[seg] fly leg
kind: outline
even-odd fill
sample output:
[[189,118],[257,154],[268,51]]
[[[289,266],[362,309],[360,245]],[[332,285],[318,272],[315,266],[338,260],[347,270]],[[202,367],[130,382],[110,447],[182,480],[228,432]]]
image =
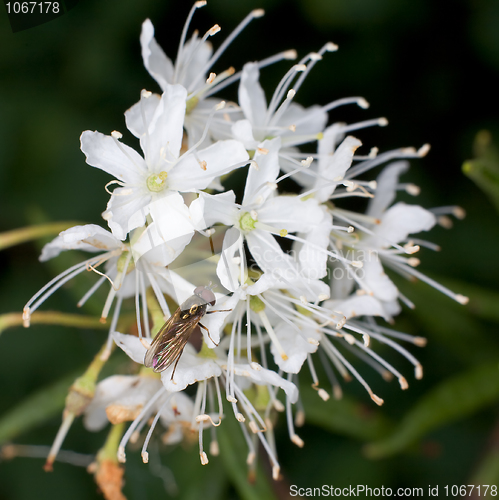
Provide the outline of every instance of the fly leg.
[[[219,344],[215,342],[214,341],[211,337],[210,334],[209,329],[200,323],[198,323],[200,327],[204,329],[206,331],[209,338],[215,346],[218,346]],[[211,311],[214,312],[220,312],[218,311]]]

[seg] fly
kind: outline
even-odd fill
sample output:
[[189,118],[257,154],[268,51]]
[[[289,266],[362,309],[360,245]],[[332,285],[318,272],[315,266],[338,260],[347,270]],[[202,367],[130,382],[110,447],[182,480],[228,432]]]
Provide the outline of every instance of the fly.
[[206,331],[208,336],[213,343],[217,345],[211,337],[208,329],[200,323],[205,314],[210,314],[216,312],[226,312],[224,311],[207,311],[207,307],[215,305],[216,298],[210,287],[199,286],[194,290],[194,294],[182,303],[162,327],[152,342],[150,347],[145,355],[144,361],[144,365],[153,369],[154,372],[161,372],[165,370],[173,364],[174,366],[171,377],[172,381],[178,363],[184,349],[193,331],[198,325]]

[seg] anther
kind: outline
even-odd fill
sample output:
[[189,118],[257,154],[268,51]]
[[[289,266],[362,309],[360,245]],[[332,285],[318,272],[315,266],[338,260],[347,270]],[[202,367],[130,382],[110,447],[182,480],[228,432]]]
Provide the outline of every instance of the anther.
[[369,108],[370,104],[369,103],[366,99],[362,98],[359,98],[357,102],[358,106],[364,109],[365,109]]
[[332,42],[328,42],[325,47],[328,52],[333,52],[338,50],[339,46],[336,44]]
[[259,154],[266,155],[269,153],[269,149],[265,148],[257,148],[257,151]]
[[355,343],[355,337],[353,335],[346,333],[344,335],[345,340],[351,345],[354,345]]
[[455,217],[461,220],[465,218],[466,214],[465,210],[461,207],[457,206],[453,208],[452,212]]
[[263,16],[264,16],[265,12],[264,9],[259,8],[252,11],[251,14],[253,18],[259,18]]
[[310,156],[305,159],[306,160],[301,160],[301,164],[304,168],[308,168],[311,164],[313,161],[313,157]]
[[378,119],[378,125],[381,126],[387,126],[388,124],[388,120],[384,117],[382,117]]
[[423,378],[423,370],[422,365],[419,364],[415,366],[415,378],[419,380]]
[[456,297],[456,299],[460,304],[465,305],[469,302],[469,298],[463,295],[459,294],[457,294]]
[[221,29],[219,25],[217,24],[216,24],[207,32],[208,36],[212,36],[219,32]]
[[249,426],[251,431],[255,434],[257,434],[260,430],[254,421],[250,421]]
[[410,183],[405,186],[405,188],[406,192],[411,195],[413,196],[417,196],[419,195],[421,190],[419,186],[418,186],[414,184]]
[[372,400],[378,405],[380,406],[383,405],[384,401],[384,400],[373,393],[370,394]]
[[210,446],[210,454],[214,456],[218,456],[219,454],[219,446],[218,441],[211,441]]
[[423,337],[414,337],[413,340],[413,342],[416,346],[421,347],[425,347],[427,344],[427,339]]
[[208,458],[206,454],[206,452],[202,451],[204,452],[200,453],[200,460],[202,465],[207,465],[209,462]]
[[149,455],[147,451],[145,451],[141,453],[141,458],[142,456],[143,463],[148,463],[149,457]]
[[298,435],[294,434],[291,438],[291,441],[299,447],[301,448],[304,446],[304,442]]
[[206,81],[206,84],[212,84],[216,77],[216,74],[212,72],[209,75],[209,76]]
[[117,139],[117,140],[122,138],[122,134],[118,131],[117,132],[116,130],[111,132],[111,136],[115,139]]
[[297,52],[295,49],[291,49],[286,51],[282,54],[284,58],[284,59],[291,60],[296,59],[297,57]]
[[22,315],[23,325],[24,328],[28,328],[30,325],[30,316],[31,318],[30,308],[28,307],[24,307]]
[[141,97],[145,98],[147,99],[151,97],[152,94],[153,93],[144,89],[141,92]]
[[324,389],[320,388],[318,391],[318,394],[320,398],[324,401],[328,401],[330,399],[330,395]]
[[280,400],[276,399],[273,400],[273,405],[277,412],[282,412],[286,409],[285,408],[283,404]]
[[417,151],[417,155],[420,157],[424,157],[428,153],[430,149],[430,145],[429,144],[425,144]]
[[247,465],[251,465],[255,459],[256,456],[254,452],[249,452],[246,461]]
[[407,380],[406,381],[405,377],[401,377],[398,379],[401,389],[404,390],[408,389],[409,386]]

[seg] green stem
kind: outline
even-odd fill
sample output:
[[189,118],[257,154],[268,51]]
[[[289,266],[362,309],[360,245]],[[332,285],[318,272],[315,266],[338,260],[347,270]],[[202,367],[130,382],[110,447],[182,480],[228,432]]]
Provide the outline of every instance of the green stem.
[[63,222],[58,222],[26,227],[13,230],[2,233],[0,233],[0,250],[1,250],[23,243],[40,238],[53,235],[57,235],[62,231],[82,223],[71,221],[65,221]]
[[[63,326],[68,326],[82,328],[87,328],[108,329],[107,325],[101,323],[98,318],[91,316],[86,316],[75,314],[63,313],[55,311],[44,311],[42,312],[36,312],[31,315],[30,320],[30,324],[43,324]],[[0,315],[0,334],[6,329],[11,327],[20,326],[23,324],[22,313],[9,313]]]

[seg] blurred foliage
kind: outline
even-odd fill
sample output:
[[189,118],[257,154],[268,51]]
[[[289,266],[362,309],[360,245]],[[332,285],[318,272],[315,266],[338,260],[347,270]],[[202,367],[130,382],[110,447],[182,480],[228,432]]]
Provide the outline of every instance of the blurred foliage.
[[[442,253],[421,250],[422,271],[471,299],[465,308],[421,283],[399,283],[402,290],[418,307],[397,317],[396,329],[428,338],[425,349],[409,348],[425,366],[424,380],[411,382],[409,391],[373,378],[372,389],[386,401],[381,409],[353,382],[344,387],[345,400],[323,402],[310,387],[307,373],[300,378],[306,415],[305,426],[297,430],[306,444],[302,450],[290,443],[283,415],[276,426],[276,439],[284,480],[272,483],[268,466],[261,458],[257,482],[251,486],[246,480],[246,452],[235,422],[219,427],[220,455],[201,467],[196,445],[152,450],[149,465],[142,464],[139,450],[128,449],[125,493],[129,499],[162,498],[221,498],[287,498],[290,483],[307,488],[324,484],[402,487],[453,484],[499,484],[497,379],[499,304],[497,250],[499,243],[497,215],[489,198],[498,206],[497,157],[483,133],[471,147],[478,130],[487,130],[496,141],[499,136],[498,110],[493,104],[499,81],[499,3],[494,0],[458,0],[452,3],[452,17],[447,3],[430,1],[362,0],[211,0],[196,15],[193,25],[203,31],[217,23],[223,27],[215,45],[253,8],[264,7],[268,15],[252,23],[222,58],[216,70],[245,63],[294,46],[301,56],[330,40],[340,44],[339,52],[326,55],[306,80],[296,99],[303,104],[326,103],[342,96],[363,95],[372,105],[368,111],[345,107],[332,112],[330,119],[349,122],[386,115],[392,126],[359,132],[365,151],[431,143],[433,149],[425,160],[415,162],[404,180],[419,184],[423,191],[416,202],[426,207],[459,204],[469,215],[448,231],[438,227],[427,237],[442,246]],[[83,130],[122,131],[128,144],[133,140],[125,130],[123,112],[137,100],[141,89],[159,90],[142,65],[138,38],[142,21],[149,16],[156,27],[157,38],[168,54],[175,55],[179,36],[191,2],[112,0],[83,0],[68,13],[46,24],[12,35],[6,15],[0,16],[0,111],[0,231],[70,220],[99,223],[108,198],[103,187],[109,176],[86,165],[77,140]],[[0,378],[3,387],[0,402],[0,433],[3,438],[26,444],[50,444],[57,432],[66,389],[101,346],[105,333],[94,328],[76,328],[38,324],[29,329],[9,328],[0,336]],[[20,458],[0,463],[0,499],[46,499],[56,495],[78,499],[100,498],[92,477],[84,469],[57,462],[53,474],[42,472],[43,460]],[[3,250],[0,255],[1,313],[19,312],[31,295],[81,257],[69,254],[41,266],[37,261],[41,242],[26,243]],[[72,314],[93,278],[85,274],[49,299],[43,309]],[[90,434],[76,421],[63,448],[94,455],[106,440],[106,432]],[[261,71],[265,87],[273,88],[287,68],[285,62]],[[403,374],[411,368],[395,353],[376,345]],[[86,303],[84,314],[100,315],[102,295]],[[130,367],[117,352],[111,358],[125,373]],[[235,101],[238,92],[235,86],[225,96]],[[474,155],[463,169],[473,182],[460,173],[460,165]],[[365,452],[376,453],[382,460],[369,459]]]

